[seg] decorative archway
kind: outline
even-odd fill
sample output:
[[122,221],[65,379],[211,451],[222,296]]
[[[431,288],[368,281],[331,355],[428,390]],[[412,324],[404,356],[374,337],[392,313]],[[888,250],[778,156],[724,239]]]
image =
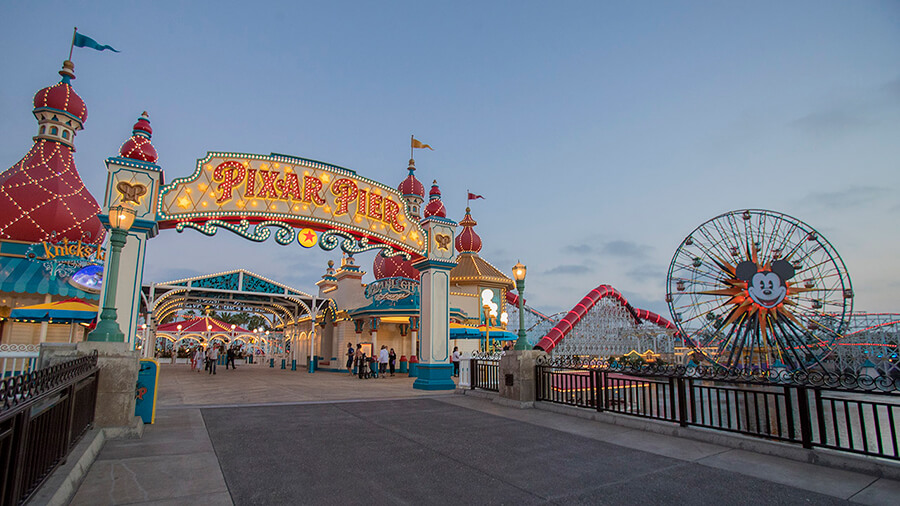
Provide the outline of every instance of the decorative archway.
[[[139,156],[122,151],[124,157],[107,158],[108,179],[101,222],[109,223],[109,209],[123,205],[135,211],[134,221],[119,261],[115,306],[119,308],[119,325],[129,340],[135,336],[146,242],[162,229],[193,229],[212,237],[222,228],[254,242],[263,242],[273,235],[277,244],[311,247],[317,244],[325,251],[339,248],[350,254],[379,249],[384,256],[400,255],[415,262],[414,266],[421,272],[422,313],[422,355],[416,389],[451,389],[456,387],[450,377],[449,350],[449,270],[456,265],[453,244],[456,222],[441,216],[431,216],[420,223],[409,214],[403,195],[390,186],[359,176],[355,171],[318,161],[280,154],[260,155],[224,152],[210,152],[198,162],[193,173],[163,186],[162,168],[156,164],[156,152],[149,144],[149,122],[142,117],[130,142],[143,147]],[[315,321],[316,302],[307,306],[311,323]],[[285,310],[281,323],[300,316]],[[108,286],[104,286],[102,297],[105,302]]]

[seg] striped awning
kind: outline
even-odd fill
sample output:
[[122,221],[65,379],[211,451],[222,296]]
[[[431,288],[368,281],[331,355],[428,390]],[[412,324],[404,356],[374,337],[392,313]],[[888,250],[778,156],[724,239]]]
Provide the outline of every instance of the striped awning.
[[99,300],[99,294],[92,294],[76,288],[68,283],[68,278],[60,279],[51,279],[48,273],[40,261],[33,261],[26,258],[8,257],[0,257],[0,291],[18,293],[47,294],[91,300]]

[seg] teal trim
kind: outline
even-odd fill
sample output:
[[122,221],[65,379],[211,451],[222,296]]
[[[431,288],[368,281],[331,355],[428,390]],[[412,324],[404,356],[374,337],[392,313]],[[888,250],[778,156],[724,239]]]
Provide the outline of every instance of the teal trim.
[[418,366],[418,377],[414,383],[413,388],[423,390],[454,390],[456,385],[452,378],[453,367],[452,364],[424,364],[420,363]]
[[114,163],[123,166],[128,167],[148,169],[159,172],[163,172],[161,166],[153,163],[138,160],[119,157],[111,157],[106,159],[106,163]]
[[434,269],[445,270],[449,271],[450,270],[457,265],[457,262],[449,261],[445,261],[426,258],[412,264],[414,268],[421,271],[422,270],[431,268]]

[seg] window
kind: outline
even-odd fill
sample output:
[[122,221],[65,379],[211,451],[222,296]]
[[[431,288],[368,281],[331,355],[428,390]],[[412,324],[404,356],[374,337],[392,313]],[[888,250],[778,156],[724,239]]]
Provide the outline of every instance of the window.
[[52,128],[51,126],[50,133],[52,135],[58,135],[58,128],[54,126]]

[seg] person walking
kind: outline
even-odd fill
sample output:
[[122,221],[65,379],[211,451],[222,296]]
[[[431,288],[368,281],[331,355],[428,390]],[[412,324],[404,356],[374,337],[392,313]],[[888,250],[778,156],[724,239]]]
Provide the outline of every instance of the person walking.
[[234,363],[235,357],[235,351],[234,346],[228,347],[226,358],[226,371],[230,363],[232,370],[236,369],[235,362]]
[[387,367],[389,360],[389,353],[387,349],[386,345],[382,345],[380,351],[378,360],[379,364],[379,373],[380,377],[384,378],[386,373]]
[[396,358],[396,354],[393,348],[390,348],[389,355],[389,364],[390,376],[394,376],[395,370]]
[[194,372],[197,368],[198,364],[197,359],[196,349],[194,349],[190,351],[190,353],[189,358],[191,366],[191,371]]
[[458,349],[459,348],[455,346],[451,357],[451,361],[453,365],[453,374],[456,378],[459,376],[460,354]]
[[216,368],[219,351],[218,347],[214,344],[212,344],[208,347],[207,352],[208,368],[209,374],[216,375]]
[[352,343],[348,342],[348,345],[346,353],[347,360],[346,361],[346,367],[350,375],[353,375],[352,369],[354,361],[355,356],[355,352],[354,352]]

